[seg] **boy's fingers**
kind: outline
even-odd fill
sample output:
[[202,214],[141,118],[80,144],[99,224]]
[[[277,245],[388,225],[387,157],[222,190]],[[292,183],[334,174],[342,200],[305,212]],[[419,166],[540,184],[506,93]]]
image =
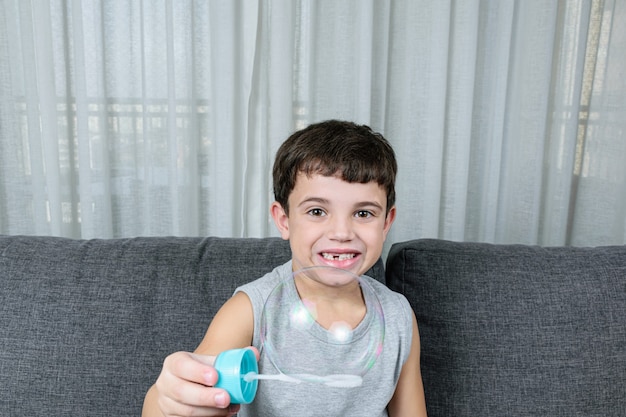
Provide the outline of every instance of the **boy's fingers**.
[[252,346],[248,348],[251,349],[255,354],[257,361],[259,360],[260,356],[260,354],[257,348]]
[[216,356],[209,355],[205,355],[193,353],[189,353],[189,356],[196,360],[197,361],[202,363],[206,365],[213,366],[216,358]]
[[163,368],[168,372],[178,378],[209,386],[215,385],[218,379],[218,375],[213,365],[215,360],[214,356],[194,354],[187,352],[178,352],[166,357]]
[[223,415],[223,411],[217,410],[232,410],[239,406],[230,404],[230,396],[225,390],[209,387],[197,384],[191,384],[183,390],[173,390],[170,397],[163,396],[161,399],[163,409],[169,410],[169,413],[173,415],[197,415],[198,410],[205,410],[201,415]]
[[238,410],[236,405],[229,406],[231,400],[229,394],[223,389],[213,388],[218,378],[217,371],[212,367],[215,357],[195,354],[187,352],[176,352],[165,359],[161,376],[156,380],[157,390],[162,394],[159,400],[162,410],[168,410],[167,415],[230,415]]

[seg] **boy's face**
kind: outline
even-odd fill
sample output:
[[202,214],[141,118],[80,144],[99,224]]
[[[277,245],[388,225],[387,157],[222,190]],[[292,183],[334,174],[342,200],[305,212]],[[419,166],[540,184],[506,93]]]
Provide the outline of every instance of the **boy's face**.
[[271,213],[283,239],[289,239],[294,263],[294,269],[310,266],[323,265],[336,267],[348,270],[358,275],[364,274],[380,257],[385,239],[395,216],[395,206],[386,214],[386,191],[375,182],[362,183],[349,183],[336,177],[329,177],[316,174],[310,177],[300,172],[297,178],[295,186],[289,197],[289,216],[287,216],[282,206],[275,201],[271,207]]

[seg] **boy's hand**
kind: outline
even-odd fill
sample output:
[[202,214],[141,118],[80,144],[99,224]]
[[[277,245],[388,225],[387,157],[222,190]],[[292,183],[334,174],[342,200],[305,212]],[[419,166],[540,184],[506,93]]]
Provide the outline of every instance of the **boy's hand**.
[[184,352],[176,352],[167,357],[164,362],[163,368],[153,388],[159,409],[164,416],[230,416],[236,414],[240,407],[238,404],[230,404],[230,397],[227,391],[212,387],[217,383],[218,374],[213,365],[216,357]]

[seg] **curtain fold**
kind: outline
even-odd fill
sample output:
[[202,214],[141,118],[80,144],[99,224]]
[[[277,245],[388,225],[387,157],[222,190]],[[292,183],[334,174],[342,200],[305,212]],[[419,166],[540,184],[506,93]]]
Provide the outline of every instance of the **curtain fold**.
[[218,0],[214,1],[0,0],[0,233],[54,235],[83,238],[152,235],[277,236],[267,210],[272,200],[271,169],[276,149],[291,132],[317,121],[338,117],[370,125],[389,139],[398,155],[398,217],[386,243],[424,237],[483,242],[586,246],[626,243],[626,2],[613,0],[482,0],[448,1],[409,0],[365,1]]

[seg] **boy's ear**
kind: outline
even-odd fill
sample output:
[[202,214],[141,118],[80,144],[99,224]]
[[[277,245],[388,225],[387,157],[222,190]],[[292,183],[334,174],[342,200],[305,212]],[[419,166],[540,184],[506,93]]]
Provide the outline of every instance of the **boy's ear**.
[[383,234],[384,232],[384,239],[386,239],[388,233],[395,219],[396,215],[396,207],[394,206],[393,205],[387,214],[385,220],[384,229]]
[[282,239],[287,240],[289,239],[289,227],[288,216],[285,211],[281,204],[275,201],[271,204],[270,208],[270,212],[276,226],[281,235]]

